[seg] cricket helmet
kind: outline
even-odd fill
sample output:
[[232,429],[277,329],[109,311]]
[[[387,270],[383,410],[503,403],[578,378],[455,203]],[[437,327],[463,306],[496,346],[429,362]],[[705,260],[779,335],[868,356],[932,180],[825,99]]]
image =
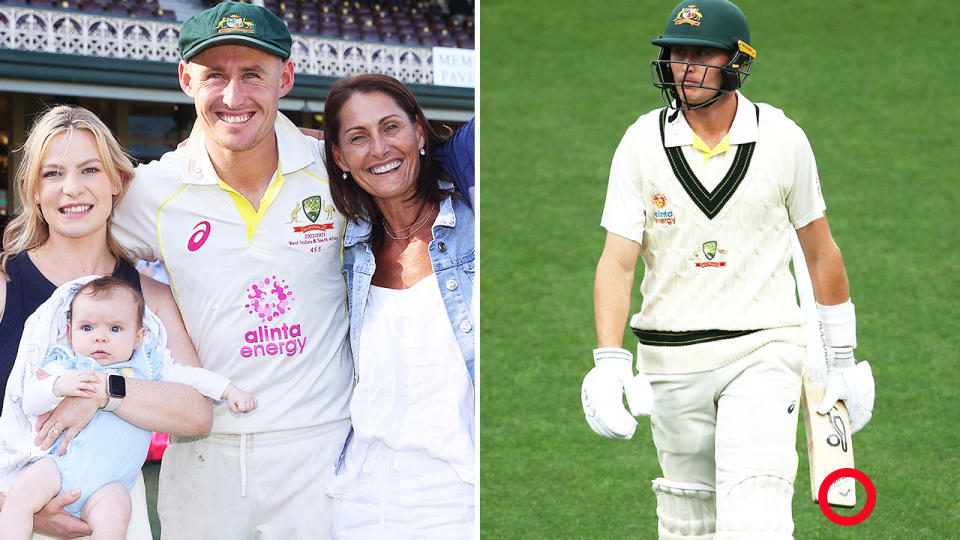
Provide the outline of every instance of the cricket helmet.
[[[668,20],[664,33],[651,43],[662,48],[658,58],[650,63],[654,86],[660,89],[663,101],[670,108],[687,110],[708,106],[724,95],[739,89],[750,72],[756,52],[750,45],[750,32],[746,17],[738,7],[727,0],[685,0],[675,7]],[[717,91],[717,95],[703,103],[691,105],[684,101],[681,85],[675,82],[671,68],[672,63],[686,64],[686,70],[691,65],[707,65],[690,62],[671,62],[670,57],[671,46],[685,46],[718,48],[732,53],[730,59],[724,66],[713,66],[721,70],[721,87],[717,88],[704,85],[702,79],[699,87]]]

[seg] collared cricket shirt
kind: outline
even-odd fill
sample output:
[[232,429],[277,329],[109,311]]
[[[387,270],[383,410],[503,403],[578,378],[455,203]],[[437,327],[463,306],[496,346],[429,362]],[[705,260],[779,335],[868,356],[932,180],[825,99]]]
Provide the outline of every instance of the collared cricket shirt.
[[347,419],[353,369],[347,338],[348,322],[343,278],[340,273],[343,218],[336,212],[328,187],[321,148],[316,140],[305,136],[280,113],[275,124],[279,153],[279,166],[257,209],[218,177],[205,150],[203,130],[196,128],[185,146],[137,169],[132,185],[115,212],[112,231],[123,246],[145,260],[163,259],[189,336],[195,346],[202,366],[232,379],[235,384],[255,394],[260,406],[250,415],[236,416],[223,403],[214,408],[213,433],[249,433],[302,427]]

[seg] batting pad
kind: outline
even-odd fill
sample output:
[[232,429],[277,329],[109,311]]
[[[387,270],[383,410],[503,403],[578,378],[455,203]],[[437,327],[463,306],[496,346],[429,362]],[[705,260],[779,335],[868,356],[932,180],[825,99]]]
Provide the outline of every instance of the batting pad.
[[714,488],[703,484],[677,482],[659,478],[652,481],[657,500],[657,514],[659,522],[658,528],[660,540],[688,540],[692,539],[705,540],[714,538],[713,534],[716,526],[716,501]]
[[794,491],[792,483],[780,477],[767,475],[759,475],[750,477],[735,485],[725,494],[721,493],[717,502],[717,532],[714,540],[793,540],[792,499]]

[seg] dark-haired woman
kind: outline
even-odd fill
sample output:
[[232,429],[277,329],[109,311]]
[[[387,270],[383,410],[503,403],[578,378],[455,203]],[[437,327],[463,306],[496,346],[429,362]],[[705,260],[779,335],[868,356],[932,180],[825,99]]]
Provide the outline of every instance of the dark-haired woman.
[[357,383],[351,403],[353,430],[328,492],[334,499],[334,537],[339,538],[470,538],[474,535],[475,457],[474,338],[474,289],[475,253],[473,209],[432,154],[445,140],[430,125],[411,92],[398,80],[382,75],[363,75],[336,82],[326,99],[325,114],[326,161],[334,202],[349,220],[344,240],[344,272],[347,280],[351,322],[350,336]]

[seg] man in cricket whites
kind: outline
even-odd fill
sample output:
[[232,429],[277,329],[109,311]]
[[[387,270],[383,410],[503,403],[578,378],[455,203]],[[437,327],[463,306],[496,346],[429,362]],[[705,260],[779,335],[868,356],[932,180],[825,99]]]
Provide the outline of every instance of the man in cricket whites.
[[294,87],[294,64],[289,60],[292,38],[285,24],[265,8],[226,1],[187,19],[181,26],[179,79],[182,90],[195,101],[197,121],[186,145],[139,169],[126,196],[116,210],[113,231],[120,243],[144,260],[163,260],[188,333],[204,367],[218,371],[256,394],[261,405],[250,414],[233,414],[225,404],[216,402],[210,435],[174,439],[165,453],[161,468],[158,507],[164,539],[260,539],[330,538],[331,503],[325,494],[325,475],[338,455],[347,433],[353,366],[346,340],[348,327],[340,254],[344,217],[321,210],[332,203],[320,146],[278,112],[278,101]]
[[[808,265],[829,354],[826,396],[817,411],[825,414],[838,399],[846,402],[854,432],[864,426],[872,414],[874,383],[868,362],[854,363],[855,315],[842,258],[829,230],[813,153],[803,131],[777,108],[749,101],[739,90],[756,56],[745,15],[728,0],[688,0],[677,5],[669,16],[664,34],[653,41],[661,53],[651,64],[654,85],[661,91],[666,107],[643,115],[627,130],[613,158],[602,222],[608,234],[595,274],[595,313],[598,347],[594,352],[595,365],[582,382],[582,402],[588,424],[599,434],[613,439],[630,439],[637,423],[622,403],[624,394],[633,414],[648,414],[663,476],[654,480],[660,539],[793,539],[791,504],[798,457],[794,446],[805,344],[790,266],[794,229]],[[621,345],[638,255],[643,258],[642,307],[629,322],[638,339],[638,375],[634,377],[632,354]]]

